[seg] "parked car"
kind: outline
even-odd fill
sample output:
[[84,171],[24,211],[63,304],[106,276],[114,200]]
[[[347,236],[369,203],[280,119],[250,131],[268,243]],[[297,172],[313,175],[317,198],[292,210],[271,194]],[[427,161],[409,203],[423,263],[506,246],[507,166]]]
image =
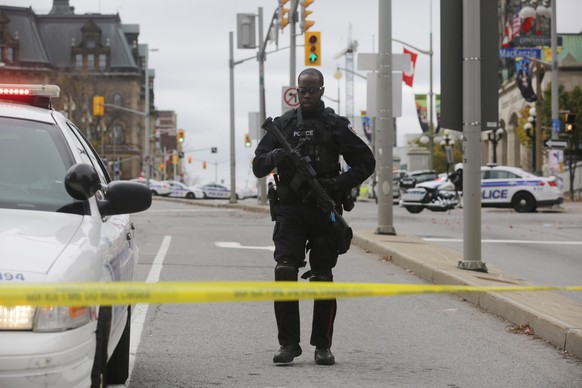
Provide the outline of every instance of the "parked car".
[[171,181],[163,181],[169,185],[169,197],[176,197],[181,198],[194,199],[199,198],[199,199],[203,198],[203,194],[202,190],[194,187],[190,187],[181,182],[177,181],[169,180]]
[[[230,198],[230,189],[222,185],[218,184],[207,184],[196,187],[203,192],[203,198],[208,199],[226,199]],[[239,199],[244,199],[244,194],[237,192],[236,196],[238,200]]]
[[[160,181],[150,178],[149,181],[149,186],[153,196],[168,196],[170,193],[170,185],[165,181]],[[138,182],[146,185],[146,179],[142,177],[131,179],[131,181]]]
[[498,166],[493,164],[481,167],[481,199],[482,207],[502,207],[513,208],[518,212],[533,212],[539,207],[556,205],[563,202],[563,194],[559,187],[555,177],[539,177],[516,167],[506,166]]
[[[0,281],[3,285],[12,284],[70,282],[115,282],[132,280],[139,253],[134,236],[134,228],[129,214],[146,210],[151,205],[152,195],[147,186],[127,181],[112,181],[100,157],[80,130],[62,114],[51,109],[50,99],[58,97],[60,89],[53,85],[0,85],[0,235],[2,239],[2,254],[0,258]],[[0,306],[0,387],[28,387],[32,386],[83,387],[125,383],[129,374],[131,309],[129,305],[107,306]]]
[[405,190],[415,187],[419,183],[430,181],[438,179],[438,175],[435,171],[431,170],[418,170],[414,171],[406,172],[406,175],[400,178],[400,189]]

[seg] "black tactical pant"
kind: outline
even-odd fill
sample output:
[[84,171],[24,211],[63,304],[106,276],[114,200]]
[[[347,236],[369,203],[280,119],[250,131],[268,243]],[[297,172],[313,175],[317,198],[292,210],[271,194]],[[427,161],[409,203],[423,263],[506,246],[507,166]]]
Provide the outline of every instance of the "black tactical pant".
[[[275,280],[293,280],[297,281],[298,269],[305,264],[306,248],[309,253],[310,281],[333,281],[332,268],[336,266],[338,255],[331,233],[331,225],[325,214],[314,205],[296,204],[284,204],[278,203],[275,208],[276,220],[273,235],[275,246],[274,257],[278,264],[275,270]],[[333,300],[314,300],[314,309],[310,344],[317,347],[331,347],[337,303]],[[291,345],[300,343],[300,327],[299,304],[297,300],[288,302],[275,302],[275,312],[278,329],[278,338],[280,345]],[[289,276],[289,266],[293,267],[294,273]]]

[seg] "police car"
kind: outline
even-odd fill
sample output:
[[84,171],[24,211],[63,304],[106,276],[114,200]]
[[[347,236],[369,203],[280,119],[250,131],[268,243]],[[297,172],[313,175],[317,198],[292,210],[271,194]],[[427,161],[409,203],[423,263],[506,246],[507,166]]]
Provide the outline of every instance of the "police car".
[[[79,129],[61,114],[51,109],[51,99],[59,96],[59,87],[52,85],[10,85],[0,84],[0,247],[0,283],[4,285],[51,282],[107,282],[132,280],[139,252],[135,242],[133,227],[129,214],[149,209],[152,198],[148,187],[138,183],[123,181],[112,181],[100,157]],[[122,305],[111,307],[87,306],[21,306],[11,307],[3,305],[0,294],[0,387],[77,387],[104,386],[108,383],[123,384],[128,376],[131,307]]]
[[169,185],[169,197],[173,197],[191,199],[199,199],[204,198],[204,194],[200,189],[193,187],[189,187],[183,183],[178,181],[168,180],[170,181],[163,181]]
[[514,208],[518,212],[533,212],[539,207],[556,205],[563,202],[563,194],[558,185],[555,177],[540,177],[527,172],[517,167],[491,165],[481,166],[481,199],[482,207]]

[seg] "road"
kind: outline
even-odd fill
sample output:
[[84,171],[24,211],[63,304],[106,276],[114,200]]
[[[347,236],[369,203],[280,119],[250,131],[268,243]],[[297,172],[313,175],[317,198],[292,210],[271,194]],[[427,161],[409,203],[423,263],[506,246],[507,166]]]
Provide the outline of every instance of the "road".
[[[273,309],[271,302],[135,306],[132,324],[132,347],[136,348],[129,387],[328,387],[332,386],[401,387],[578,387],[582,377],[582,361],[562,353],[545,342],[523,333],[497,317],[479,310],[455,295],[421,295],[339,300],[333,349],[337,363],[332,367],[317,366],[313,359],[313,349],[308,343],[312,302],[301,301],[303,354],[289,366],[274,366],[271,358],[278,347]],[[136,280],[168,281],[229,280],[273,280],[272,244],[272,223],[267,214],[196,206],[180,203],[155,200],[151,209],[133,217],[141,256]],[[425,283],[405,270],[353,246],[348,254],[342,256],[334,274],[337,282]],[[219,243],[239,243],[243,246],[236,249]]]
[[[562,205],[560,210],[548,208],[541,208],[536,213],[518,213],[511,209],[483,209],[481,226],[482,242],[482,259],[488,267],[492,265],[507,273],[537,285],[557,285],[561,286],[580,285],[582,280],[582,241],[580,237],[582,230],[582,202],[567,202]],[[410,214],[403,208],[394,206],[393,225],[397,234],[409,234],[418,236],[426,240],[463,252],[463,216],[462,209],[455,209],[448,212],[433,212],[425,210],[419,214]],[[352,213],[347,213],[346,218],[355,230],[375,230],[378,224],[376,204],[372,201],[360,201]],[[582,293],[566,292],[563,294],[582,303]]]

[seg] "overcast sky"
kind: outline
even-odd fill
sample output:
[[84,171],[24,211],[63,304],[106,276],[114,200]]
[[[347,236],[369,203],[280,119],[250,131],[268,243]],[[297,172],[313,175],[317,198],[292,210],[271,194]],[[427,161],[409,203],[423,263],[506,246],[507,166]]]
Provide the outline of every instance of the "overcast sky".
[[[235,32],[235,61],[255,56],[256,50],[236,50],[236,13],[256,13],[262,7],[265,32],[278,4],[278,0],[168,0],[164,1],[142,0],[69,0],[77,14],[92,13],[119,14],[123,24],[140,24],[139,41],[158,51],[149,54],[150,68],[155,69],[155,104],[157,109],[177,111],[178,127],[186,130],[185,149],[218,147],[218,155],[206,151],[193,153],[194,162],[187,166],[191,178],[197,178],[198,182],[222,181],[230,185],[229,54],[229,31]],[[351,25],[351,40],[358,42],[358,53],[372,53],[378,50],[378,0],[317,0],[309,7],[314,12],[308,17],[316,23],[309,31],[320,31],[322,35],[322,65],[319,69],[324,74],[327,96],[337,100],[339,84],[342,116],[346,114],[345,71],[339,82],[334,76],[337,67],[346,67],[345,57],[333,58],[349,45]],[[432,2],[432,17],[434,78],[433,89],[436,94],[440,92],[440,0],[392,0],[392,37],[428,51],[431,26],[430,8]],[[235,66],[235,107],[237,188],[255,185],[255,180],[250,169],[256,140],[251,149],[243,146],[244,134],[248,132],[248,112],[259,112],[259,86],[258,63],[254,58]],[[269,54],[265,66],[266,115],[275,117],[281,114],[282,87],[289,84],[289,26],[279,37],[279,51]],[[405,134],[420,134],[414,103],[414,94],[426,94],[429,90],[429,55],[419,54],[413,88],[403,86],[403,116],[397,120],[398,144],[405,145]],[[558,33],[577,33],[582,31],[582,0],[557,0]],[[37,14],[47,14],[52,6],[52,0],[1,0],[3,5],[31,6]],[[354,80],[354,116],[366,108],[366,81],[356,76]],[[297,47],[296,74],[304,68],[303,47]],[[395,41],[392,46],[394,53],[402,53],[403,46]],[[325,99],[326,104],[337,111],[339,104]],[[357,68],[357,53],[354,57],[354,70],[362,74]],[[297,45],[303,45],[303,35],[296,39]],[[202,171],[202,160],[207,160],[208,168]],[[276,50],[275,44],[268,44],[267,51]],[[492,25],[492,33],[498,30]]]

